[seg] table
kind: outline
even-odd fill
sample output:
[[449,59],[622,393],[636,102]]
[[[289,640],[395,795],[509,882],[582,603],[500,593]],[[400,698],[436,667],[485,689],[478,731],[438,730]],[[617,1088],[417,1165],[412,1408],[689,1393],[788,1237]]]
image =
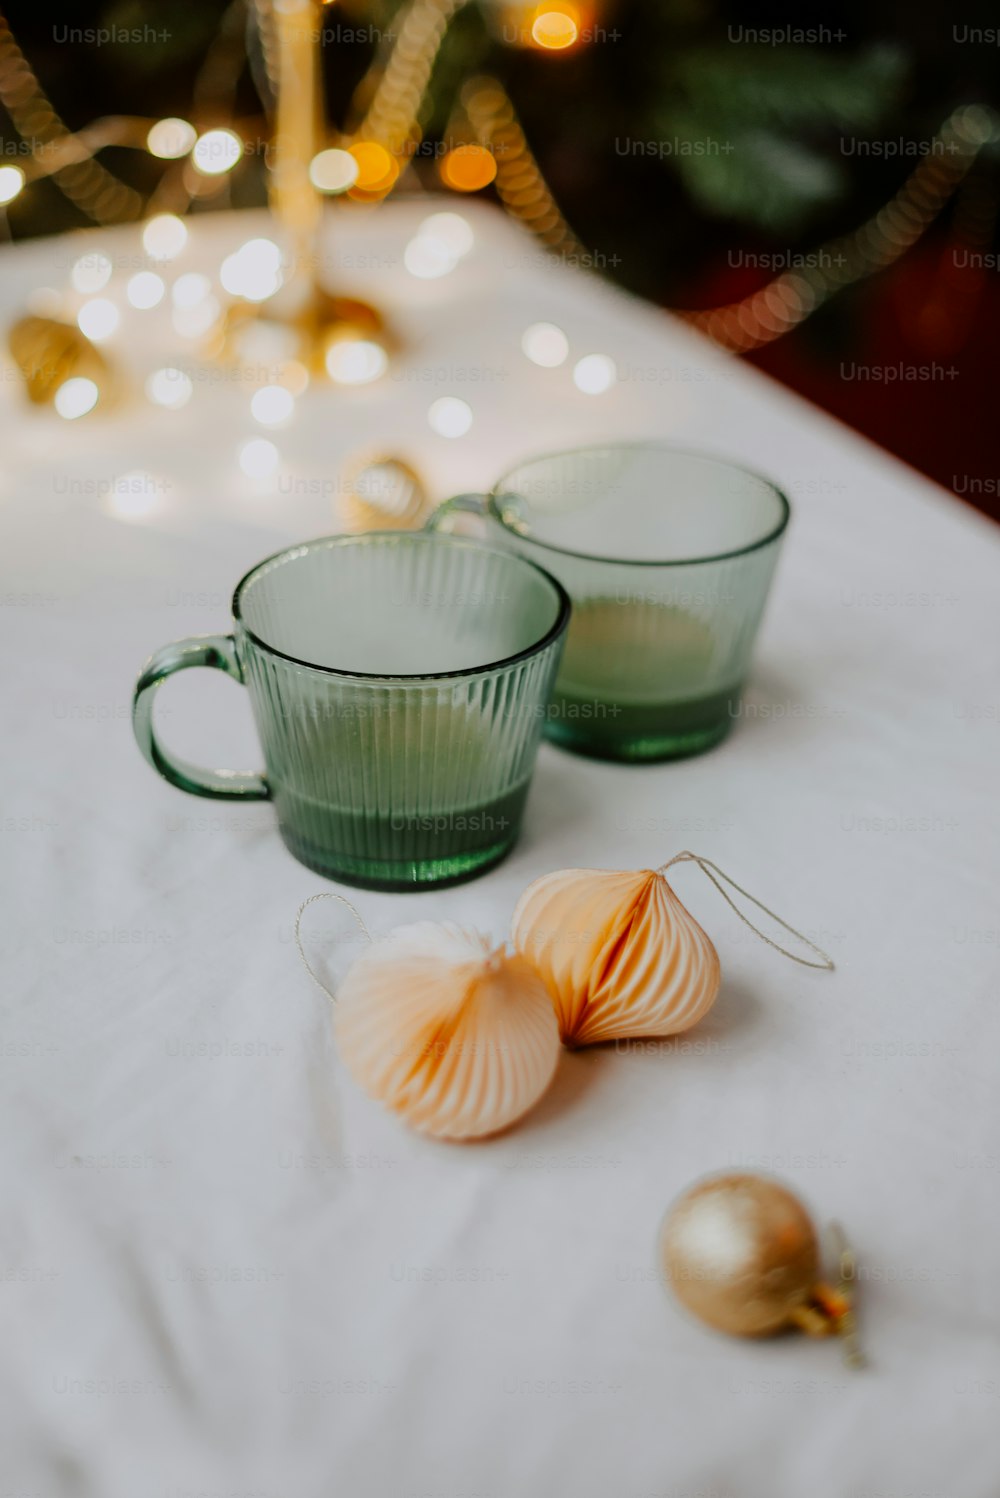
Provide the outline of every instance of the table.
[[[674,320],[579,271],[561,268],[490,207],[463,203],[477,246],[451,275],[419,283],[404,269],[402,250],[434,199],[336,215],[326,257],[343,289],[373,295],[393,318],[404,352],[381,383],[338,392],[311,387],[278,442],[283,465],[269,483],[244,477],[234,453],[254,432],[246,390],[204,375],[184,412],[156,409],[138,394],[118,412],[70,423],[25,403],[9,362],[2,381],[6,740],[3,889],[6,936],[3,1286],[5,1491],[48,1498],[234,1498],[863,1498],[995,1498],[1000,1387],[995,1266],[1000,1158],[993,1079],[1000,1042],[996,765],[1000,736],[1000,534],[988,521],[750,368],[723,356]],[[777,477],[796,506],[741,721],[725,745],[700,759],[654,767],[610,767],[542,748],[523,839],[508,862],[478,882],[443,892],[355,897],[374,931],[417,918],[449,918],[501,934],[528,880],[560,866],[644,867],[687,847],[710,856],[835,956],[833,976],[793,967],[748,934],[691,865],[676,871],[676,889],[718,943],[725,975],[721,1001],[699,1030],[671,1042],[568,1054],[550,1093],[517,1130],[479,1147],[444,1146],[409,1134],[356,1091],[337,1065],[326,1003],[299,966],[290,935],[298,904],[322,885],[282,849],[269,808],[188,799],[153,776],[131,740],[130,689],[143,657],[168,639],[226,629],[230,589],[248,564],[289,541],[327,530],[344,463],[371,446],[407,456],[437,495],[484,486],[514,458],[587,440],[651,435],[732,456]],[[867,1373],[846,1372],[833,1345],[795,1337],[748,1345],[715,1336],[684,1317],[659,1284],[652,1245],[666,1204],[701,1173],[728,1167],[775,1171],[823,1222],[840,1219],[857,1249]],[[160,694],[164,736],[196,761],[252,766],[258,759],[245,695],[216,673],[187,673]],[[2,307],[9,322],[35,287],[64,285],[71,260],[94,245],[108,250],[119,281],[139,253],[135,228],[4,249]],[[201,217],[169,275],[206,268],[268,224],[249,213]],[[164,313],[129,311],[111,351],[139,377],[171,359]],[[523,328],[542,319],[566,329],[570,363],[541,370],[520,354]],[[324,903],[309,912],[310,952],[350,956],[347,915]],[[427,426],[429,402],[446,393],[469,399],[473,427],[452,441]],[[619,383],[599,397],[577,391],[569,370],[590,351],[615,358]]]

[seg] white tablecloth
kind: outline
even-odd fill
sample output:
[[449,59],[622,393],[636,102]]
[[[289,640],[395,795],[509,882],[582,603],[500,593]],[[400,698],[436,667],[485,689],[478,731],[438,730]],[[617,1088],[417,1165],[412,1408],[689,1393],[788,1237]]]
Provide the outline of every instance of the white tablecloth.
[[[310,389],[279,442],[284,465],[269,486],[242,476],[235,449],[254,433],[246,387],[200,380],[185,412],[157,410],[138,395],[115,416],[72,423],[26,405],[9,364],[3,382],[4,849],[4,1199],[0,1292],[6,1417],[3,1491],[42,1498],[252,1498],[924,1498],[996,1498],[1000,1372],[996,1339],[998,961],[999,533],[989,522],[751,369],[724,359],[671,319],[549,259],[490,209],[469,205],[478,246],[450,277],[418,283],[400,257],[426,202],[338,220],[330,260],[344,289],[368,290],[392,315],[405,350],[388,378],[362,390]],[[633,768],[586,762],[543,745],[521,844],[506,864],[477,883],[414,896],[356,895],[376,931],[417,917],[450,918],[501,934],[527,881],[560,865],[647,867],[688,846],[720,863],[835,955],[835,975],[805,972],[754,941],[691,865],[675,885],[721,949],[724,991],[705,1024],[677,1042],[566,1055],[551,1092],[517,1130],[479,1147],[444,1146],[411,1135],[358,1093],[337,1064],[326,1003],[299,967],[290,936],[297,904],[322,885],[283,850],[268,807],[188,799],[151,774],[131,740],[129,694],[141,660],[169,638],[227,629],[229,591],[248,564],[286,542],[325,531],[344,461],[378,447],[416,462],[436,496],[489,483],[513,458],[586,440],[646,434],[730,455],[776,476],[796,505],[741,723],[719,750],[683,763]],[[833,1345],[793,1337],[752,1345],[717,1337],[683,1316],[658,1282],[653,1239],[668,1201],[702,1173],[727,1167],[773,1170],[804,1197],[819,1222],[840,1219],[858,1249],[867,1373],[846,1372]],[[215,673],[188,673],[160,694],[165,735],[199,762],[253,766],[258,760],[245,694]],[[38,285],[61,286],[82,249],[107,248],[120,279],[139,251],[135,229],[3,250],[2,306],[9,320]],[[235,214],[200,220],[170,276],[217,263],[264,221]],[[112,352],[140,374],[171,360],[166,312],[128,312]],[[538,319],[561,324],[572,342],[569,365],[543,371],[520,354],[521,331]],[[572,361],[595,350],[615,357],[620,382],[597,398],[573,387]],[[433,434],[426,409],[442,393],[468,398],[475,422],[458,441]],[[118,519],[107,487],[130,472],[148,475],[142,519]],[[310,912],[311,951],[324,955],[349,923],[324,904]]]

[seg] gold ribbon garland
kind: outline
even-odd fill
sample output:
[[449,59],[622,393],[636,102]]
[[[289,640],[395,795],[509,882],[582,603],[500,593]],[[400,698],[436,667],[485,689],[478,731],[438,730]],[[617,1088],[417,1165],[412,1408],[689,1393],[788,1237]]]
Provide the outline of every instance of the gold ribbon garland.
[[976,162],[982,149],[1000,135],[993,112],[977,105],[956,108],[933,138],[929,154],[923,157],[889,203],[854,231],[830,241],[815,256],[817,265],[780,274],[764,288],[739,301],[709,311],[678,314],[722,347],[741,353],[773,341],[793,329],[841,290],[897,262],[938,216]]
[[62,192],[95,222],[106,223],[137,218],[143,210],[143,199],[139,193],[122,183],[94,159],[90,150],[84,150],[82,157],[73,158],[72,143],[76,138],[57,114],[41,87],[16,41],[4,16],[0,11],[0,98],[20,136],[31,146],[33,158],[61,146],[71,157],[64,165],[56,165],[50,173]]
[[496,187],[504,207],[556,254],[578,257],[587,255],[559,209],[529,146],[509,96],[497,79],[482,75],[470,81],[462,90],[462,102],[481,145],[493,152],[497,167]]
[[[382,145],[395,157],[404,162],[412,156],[423,137],[419,121],[434,65],[451,21],[468,0],[413,0],[404,14],[393,46],[363,117],[351,134],[353,139],[372,140]],[[359,100],[363,91],[370,86],[367,75],[354,98]]]
[[[816,267],[782,273],[758,291],[734,303],[702,311],[675,313],[728,351],[742,353],[771,342],[790,331],[841,290],[898,261],[934,221],[971,170],[984,147],[1000,138],[1000,125],[992,109],[973,105],[956,108],[933,138],[929,149],[891,201],[856,230],[832,240],[815,254]],[[497,80],[483,78],[469,83],[464,94],[466,107],[481,143],[497,154],[497,189],[507,210],[555,251],[576,257],[586,254],[562,215],[526,141],[510,98]]]

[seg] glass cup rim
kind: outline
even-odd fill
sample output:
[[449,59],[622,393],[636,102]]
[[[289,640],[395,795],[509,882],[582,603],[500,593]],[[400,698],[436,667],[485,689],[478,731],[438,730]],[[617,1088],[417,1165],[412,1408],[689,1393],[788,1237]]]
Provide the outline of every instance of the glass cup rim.
[[[233,618],[256,647],[269,655],[313,671],[343,679],[391,684],[452,680],[482,675],[509,667],[540,653],[556,641],[568,626],[572,602],[564,586],[544,568],[528,558],[457,535],[401,530],[381,530],[354,534],[340,534],[318,537],[279,550],[262,559],[245,573],[234,589],[231,606]],[[278,649],[256,634],[244,620],[241,610],[241,599],[244,591],[259,572],[317,549],[366,544],[374,539],[452,545],[494,557],[501,555],[539,574],[551,587],[557,603],[556,618],[544,635],[520,651],[495,661],[449,671],[418,673],[386,673],[353,671],[312,662]]]
[[[748,555],[780,539],[789,523],[791,507],[788,497],[776,483],[750,467],[714,453],[680,447],[665,441],[608,441],[543,453],[512,465],[491,487],[487,496],[490,514],[507,532],[522,541],[553,553],[592,563],[639,568],[685,567],[707,565]],[[664,559],[648,558],[620,558],[579,551],[542,540],[519,531],[509,523],[497,503],[498,493],[511,475],[522,469],[565,458],[614,450],[629,452],[651,451],[664,455],[699,459],[716,464],[764,484],[778,500],[780,513],[777,523],[763,536],[743,546],[725,551],[685,558]]]

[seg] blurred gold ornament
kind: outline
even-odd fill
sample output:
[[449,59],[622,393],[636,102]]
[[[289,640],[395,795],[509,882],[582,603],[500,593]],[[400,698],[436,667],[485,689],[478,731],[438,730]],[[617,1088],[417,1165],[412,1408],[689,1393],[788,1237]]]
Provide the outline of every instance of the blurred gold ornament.
[[334,1026],[340,1055],[357,1083],[414,1129],[443,1139],[464,1140],[491,1135],[511,1125],[538,1101],[553,1078],[560,1051],[556,1021],[544,985],[528,963],[474,931],[450,923],[421,922],[399,928],[375,944],[352,965],[337,993]]
[[11,328],[8,337],[11,353],[24,379],[29,400],[37,405],[55,401],[59,391],[71,381],[85,381],[94,387],[93,400],[72,414],[83,414],[100,400],[106,401],[114,394],[114,380],[109,362],[76,325],[46,316],[28,315],[18,320]]
[[218,342],[218,352],[250,364],[259,363],[258,330],[287,330],[280,357],[302,364],[311,374],[329,373],[329,350],[334,342],[375,343],[382,351],[391,346],[382,319],[372,306],[355,298],[333,296],[315,284],[295,305],[290,306],[276,297],[258,302],[239,301],[230,306],[225,313]]
[[615,1039],[674,1035],[695,1025],[713,1004],[720,984],[720,962],[713,943],[675,895],[662,872],[567,869],[536,879],[520,897],[511,921],[514,945],[539,971],[552,994],[565,1044],[577,1046]]
[[338,507],[340,520],[346,529],[353,532],[373,530],[415,530],[421,528],[431,511],[426,491],[420,477],[412,467],[400,458],[389,456],[377,456],[364,459],[355,465],[345,474],[343,499]]
[[716,1330],[739,1337],[761,1337],[794,1327],[814,1336],[841,1335],[846,1359],[855,1367],[861,1364],[850,1290],[855,1274],[853,1256],[840,1237],[840,1281],[835,1289],[821,1279],[819,1246],[815,1229],[801,1201],[776,1181],[750,1174],[725,1174],[704,1180],[683,1193],[668,1210],[660,1235],[659,1252],[663,1268],[675,1295],[694,1316]]

